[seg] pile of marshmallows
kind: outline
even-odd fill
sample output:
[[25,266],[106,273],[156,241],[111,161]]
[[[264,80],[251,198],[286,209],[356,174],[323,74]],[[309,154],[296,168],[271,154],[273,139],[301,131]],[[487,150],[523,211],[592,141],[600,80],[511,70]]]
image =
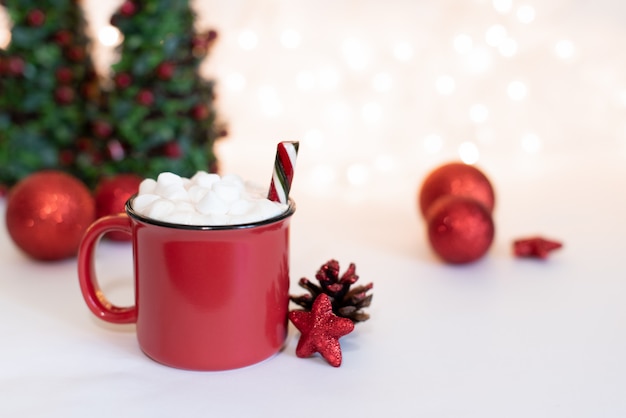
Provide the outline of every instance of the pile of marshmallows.
[[217,174],[200,171],[190,178],[185,178],[169,172],[160,173],[156,179],[144,179],[140,185],[138,194],[132,202],[132,208],[138,213],[146,217],[169,223],[188,225],[229,225],[253,223],[275,217],[286,211],[287,205],[267,199],[267,192],[249,182],[244,182],[238,175],[225,175],[221,177]]

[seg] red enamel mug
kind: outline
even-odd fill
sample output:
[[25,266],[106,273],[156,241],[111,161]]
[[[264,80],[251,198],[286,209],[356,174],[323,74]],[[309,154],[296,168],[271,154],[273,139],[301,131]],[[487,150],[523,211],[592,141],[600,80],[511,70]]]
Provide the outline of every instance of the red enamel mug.
[[[108,216],[95,221],[86,232],[80,245],[78,257],[78,273],[82,295],[91,311],[102,320],[118,324],[135,323],[139,346],[146,355],[160,363],[173,367],[192,370],[224,370],[248,366],[272,356],[282,348],[287,334],[287,315],[289,299],[289,224],[296,207],[292,200],[287,210],[277,217],[249,224],[218,226],[195,226],[172,224],[144,217],[132,209],[132,198],[126,203],[125,214]],[[135,294],[135,305],[120,308],[110,303],[100,289],[94,267],[97,244],[102,236],[113,231],[126,232],[132,236]]]

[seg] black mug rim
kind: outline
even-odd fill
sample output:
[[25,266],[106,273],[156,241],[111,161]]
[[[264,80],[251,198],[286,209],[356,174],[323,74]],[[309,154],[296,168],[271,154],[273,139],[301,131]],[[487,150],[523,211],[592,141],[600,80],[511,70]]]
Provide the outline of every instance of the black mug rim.
[[135,194],[126,201],[125,208],[126,213],[132,218],[144,223],[152,225],[174,229],[191,230],[196,230],[200,231],[205,230],[221,230],[248,229],[271,224],[279,222],[289,217],[295,213],[296,207],[295,201],[290,198],[288,200],[288,206],[286,210],[280,214],[274,217],[255,222],[239,224],[219,225],[192,225],[172,223],[147,217],[139,213],[134,210],[131,203],[138,194]]

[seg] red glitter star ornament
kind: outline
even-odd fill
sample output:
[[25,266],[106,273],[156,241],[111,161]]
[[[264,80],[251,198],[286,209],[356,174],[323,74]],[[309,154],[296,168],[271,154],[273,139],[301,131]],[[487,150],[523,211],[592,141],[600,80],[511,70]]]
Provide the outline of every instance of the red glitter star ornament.
[[350,333],[354,330],[354,324],[350,319],[338,317],[333,313],[330,298],[325,294],[320,294],[315,300],[310,312],[299,310],[289,312],[289,318],[296,327],[301,333],[296,350],[296,355],[301,358],[309,357],[318,351],[326,361],[331,365],[335,367],[340,367],[342,360],[342,356],[339,338]]
[[513,249],[514,255],[518,257],[524,257],[546,259],[551,251],[558,249],[562,247],[562,243],[555,241],[546,239],[542,237],[532,237],[530,238],[518,239],[513,242]]

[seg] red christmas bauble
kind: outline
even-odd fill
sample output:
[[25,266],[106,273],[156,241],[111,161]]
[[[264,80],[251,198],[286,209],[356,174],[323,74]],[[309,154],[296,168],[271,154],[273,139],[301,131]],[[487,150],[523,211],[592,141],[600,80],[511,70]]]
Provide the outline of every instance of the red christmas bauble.
[[419,205],[422,215],[426,218],[429,207],[439,198],[446,195],[462,196],[472,198],[483,204],[490,213],[492,212],[495,204],[495,197],[494,190],[488,178],[477,168],[471,165],[458,162],[453,162],[438,167],[427,176],[422,184],[419,195]]
[[59,260],[75,256],[84,232],[95,219],[95,203],[89,189],[78,179],[68,174],[54,170],[44,170],[31,175],[21,180],[9,191],[6,213],[6,223],[9,234],[17,246],[32,258],[45,261]]
[[490,213],[484,205],[473,199],[462,196],[447,195],[437,200],[428,211],[427,224],[428,237],[433,250],[446,262],[456,264],[469,263],[477,260],[483,256],[492,244],[495,232],[494,224]]
[[[120,174],[115,176],[101,180],[96,188],[95,192],[96,214],[97,218],[105,216],[124,212],[125,204],[130,197],[138,192],[140,183],[143,179],[137,175],[133,174]],[[130,240],[130,235],[119,232],[111,232],[107,234],[107,238],[117,241],[126,241]]]

